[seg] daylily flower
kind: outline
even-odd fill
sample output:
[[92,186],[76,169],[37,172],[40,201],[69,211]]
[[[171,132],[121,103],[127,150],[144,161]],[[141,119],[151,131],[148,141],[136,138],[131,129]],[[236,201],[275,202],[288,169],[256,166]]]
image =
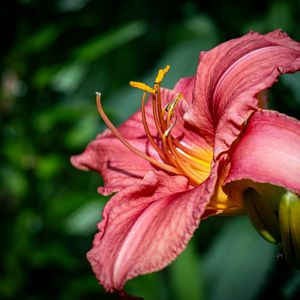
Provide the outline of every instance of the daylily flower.
[[156,271],[166,266],[182,252],[202,219],[215,214],[237,214],[245,211],[245,199],[252,200],[281,196],[285,190],[300,194],[300,122],[283,114],[266,109],[267,91],[281,74],[294,72],[300,69],[300,45],[278,30],[264,35],[252,32],[242,37],[228,41],[207,52],[201,53],[196,76],[181,79],[172,90],[161,88],[161,82],[169,67],[160,70],[153,86],[135,82],[130,84],[144,91],[140,110],[117,129],[109,120],[102,109],[100,95],[97,94],[98,110],[109,129],[92,141],[81,155],[72,157],[73,165],[84,170],[94,170],[104,177],[105,186],[98,189],[104,195],[116,193],[105,206],[92,249],[87,256],[98,279],[107,291],[121,291],[126,281],[138,275]]

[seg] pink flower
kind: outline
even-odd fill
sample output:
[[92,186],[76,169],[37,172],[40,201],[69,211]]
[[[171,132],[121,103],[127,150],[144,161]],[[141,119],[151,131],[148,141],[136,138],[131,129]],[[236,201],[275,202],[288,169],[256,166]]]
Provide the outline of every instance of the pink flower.
[[[207,52],[201,52],[196,77],[181,79],[173,90],[163,89],[160,84],[169,67],[160,70],[153,87],[131,81],[132,86],[144,90],[142,108],[117,129],[109,121],[102,109],[99,93],[97,97],[99,112],[109,128],[90,143],[82,154],[71,158],[73,165],[84,170],[92,170],[102,174],[106,186],[98,188],[100,193],[106,195],[117,191],[104,208],[102,221],[98,225],[99,231],[95,237],[93,245],[87,256],[98,279],[107,291],[121,291],[126,281],[138,275],[156,271],[166,266],[182,252],[202,219],[211,215],[222,214],[232,214],[244,212],[243,193],[249,186],[263,195],[261,187],[265,182],[300,194],[300,122],[275,111],[265,110],[266,92],[281,74],[294,72],[300,69],[300,45],[278,30],[265,35],[252,32],[240,38],[228,41]],[[150,93],[149,101],[145,105],[146,93]]]

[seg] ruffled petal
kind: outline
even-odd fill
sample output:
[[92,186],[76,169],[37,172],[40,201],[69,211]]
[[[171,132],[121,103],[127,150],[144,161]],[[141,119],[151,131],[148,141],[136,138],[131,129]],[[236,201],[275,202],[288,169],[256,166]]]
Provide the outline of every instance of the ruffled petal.
[[113,197],[106,206],[103,212],[103,219],[98,226],[99,231],[95,237],[92,250],[87,255],[98,280],[109,291],[121,290],[126,281],[138,275],[152,272],[161,269],[167,265],[181,253],[197,227],[207,204],[214,191],[217,175],[217,164],[208,179],[199,186],[190,190],[187,179],[181,176],[170,176],[161,172],[149,172],[141,183],[123,190]]
[[300,69],[300,44],[294,41],[281,31],[279,30],[264,35],[252,32],[240,38],[231,40],[220,45],[206,53],[202,51],[195,84],[193,102],[184,118],[198,128],[200,132],[215,146],[215,158],[222,152],[227,151],[240,132],[243,124],[258,106],[258,101],[255,96],[260,92],[272,86],[279,75],[286,73],[291,73]]
[[[98,188],[100,193],[106,195],[119,191],[123,188],[136,183],[140,182],[148,171],[155,168],[151,164],[126,148],[111,132],[107,130],[103,134],[98,136],[95,140],[91,142],[82,154],[71,157],[71,161],[74,166],[82,170],[91,170],[97,172],[102,175],[105,183],[105,187]],[[153,157],[157,156],[156,152],[148,145],[145,139],[132,138],[127,140],[130,144],[139,150],[149,154],[150,151]]]
[[243,180],[249,180],[261,183],[269,183],[273,185],[280,186],[300,194],[300,122],[292,118],[274,111],[258,110],[250,119],[242,136],[235,146],[230,156],[231,164],[230,170],[225,182],[227,190],[231,188],[229,184]]

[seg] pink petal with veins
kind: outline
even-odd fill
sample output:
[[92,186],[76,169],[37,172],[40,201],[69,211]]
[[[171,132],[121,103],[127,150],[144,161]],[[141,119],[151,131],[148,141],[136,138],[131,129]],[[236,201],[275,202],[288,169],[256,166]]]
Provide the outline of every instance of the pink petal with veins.
[[256,96],[258,93],[272,86],[279,75],[286,73],[291,73],[300,69],[300,44],[294,41],[281,31],[279,30],[264,35],[252,32],[240,38],[231,40],[220,45],[210,51],[201,53],[194,90],[193,102],[185,116],[186,120],[198,128],[201,134],[205,136],[215,147],[214,152],[216,157],[221,153],[228,150],[232,143],[240,133],[243,124],[251,114],[257,109],[258,103]]
[[216,182],[216,165],[213,169],[210,177],[196,188],[189,190],[188,180],[181,176],[170,176],[164,173],[150,171],[140,183],[122,190],[109,201],[103,212],[103,220],[98,224],[99,232],[95,237],[92,250],[88,254],[88,258],[99,281],[108,291],[121,290],[126,281],[138,275],[152,272],[163,268],[178,256],[185,248],[194,231],[198,226],[202,215],[209,200],[213,193]]
[[[148,170],[154,169],[154,167],[148,162],[127,149],[111,132],[107,130],[103,134],[98,136],[95,140],[91,142],[83,153],[79,155],[71,157],[72,164],[76,167],[83,170],[90,170],[95,171],[102,175],[106,186],[99,188],[99,193],[106,195],[119,191],[123,188],[141,181]],[[128,139],[128,142],[138,149],[144,152],[151,152],[153,157],[158,156],[144,139]]]
[[181,92],[188,103],[191,103],[193,98],[193,93],[195,82],[195,76],[191,77],[188,77],[180,79],[175,86],[174,89],[175,92]]
[[230,154],[231,158],[231,166],[230,171],[225,183],[228,183],[244,179],[249,179],[256,182],[265,183],[281,186],[296,193],[300,193],[300,122],[292,118],[274,111],[259,110],[251,117],[241,138],[234,148],[233,152]]

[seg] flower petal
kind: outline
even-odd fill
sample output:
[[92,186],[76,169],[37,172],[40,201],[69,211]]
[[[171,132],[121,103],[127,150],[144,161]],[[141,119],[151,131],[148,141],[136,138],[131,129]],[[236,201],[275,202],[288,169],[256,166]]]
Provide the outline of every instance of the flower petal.
[[177,137],[183,144],[187,145],[191,148],[195,149],[204,149],[209,152],[212,151],[212,143],[207,140],[205,135],[201,134],[198,128],[193,126],[189,123],[184,120],[184,115],[188,109],[189,105],[192,101],[195,82],[196,77],[195,76],[191,77],[181,78],[177,83],[174,88],[174,96],[177,93],[182,93],[184,100],[179,103],[176,111],[177,115],[177,122],[175,127],[172,131],[172,134]]
[[249,179],[255,182],[264,183],[268,183],[286,188],[300,194],[300,122],[290,117],[273,111],[259,110],[251,117],[241,138],[230,155],[231,157],[231,165],[230,170],[225,182],[227,184],[244,179]]
[[[105,183],[105,188],[99,188],[99,193],[106,195],[119,191],[123,188],[141,181],[147,171],[155,168],[149,163],[149,162],[141,158],[124,146],[111,132],[107,130],[103,134],[98,136],[95,140],[91,142],[83,153],[79,155],[70,157],[72,164],[76,167],[83,170],[90,170],[95,171],[102,175]],[[152,152],[152,157],[156,154],[152,148],[147,143],[145,139],[130,138],[132,139],[127,139],[129,143],[138,149],[144,152]]]
[[279,75],[286,73],[291,73],[300,69],[300,44],[290,39],[286,34],[278,30],[265,35],[252,32],[240,38],[231,40],[220,45],[206,53],[202,51],[200,58],[195,85],[193,102],[185,116],[186,120],[199,128],[200,132],[212,143],[214,140],[215,148],[215,158],[222,152],[227,151],[232,143],[240,133],[243,124],[255,109],[257,109],[258,103],[256,96],[258,93],[270,87],[276,80]]
[[184,78],[180,80],[176,85],[174,90],[162,89],[163,103],[168,103],[175,99],[178,93],[182,93],[184,98],[178,103],[175,110],[173,115],[176,119],[176,125],[172,129],[171,133],[173,137],[179,140],[184,145],[197,151],[198,148],[201,151],[208,152],[212,152],[212,144],[210,144],[206,141],[205,137],[200,134],[198,128],[192,126],[184,120],[183,116],[188,108],[188,105],[191,100],[192,94],[191,96],[194,83],[194,77],[189,78]]
[[180,176],[169,176],[165,173],[150,171],[139,185],[131,186],[121,191],[110,200],[103,211],[103,220],[98,224],[99,232],[95,237],[92,250],[88,253],[88,258],[99,281],[108,291],[121,290],[126,281],[138,275],[156,271],[166,266],[182,252],[194,231],[198,226],[206,205],[213,193],[216,180],[216,165],[210,177],[202,184],[196,188],[189,190],[187,178]]
[[177,83],[174,88],[174,91],[182,93],[186,101],[190,103],[192,101],[193,97],[193,91],[196,77],[194,76],[192,77],[188,77],[180,79]]

